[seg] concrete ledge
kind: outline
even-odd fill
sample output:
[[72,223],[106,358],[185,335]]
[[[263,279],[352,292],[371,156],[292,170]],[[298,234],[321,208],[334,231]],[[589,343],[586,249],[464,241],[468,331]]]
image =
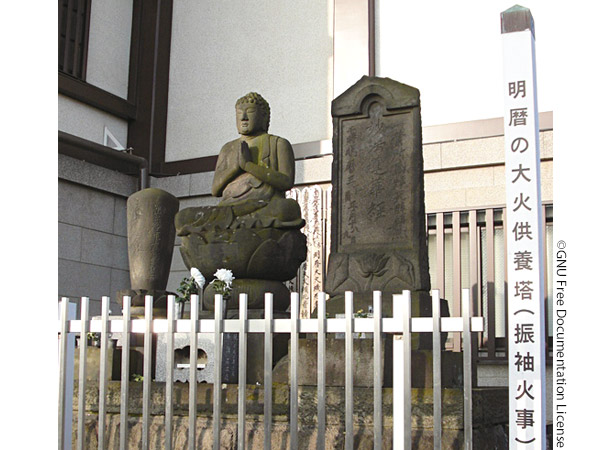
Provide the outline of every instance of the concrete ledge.
[[128,175],[93,164],[64,155],[58,154],[58,176],[60,180],[64,180],[124,197],[128,197],[138,190],[138,177]]

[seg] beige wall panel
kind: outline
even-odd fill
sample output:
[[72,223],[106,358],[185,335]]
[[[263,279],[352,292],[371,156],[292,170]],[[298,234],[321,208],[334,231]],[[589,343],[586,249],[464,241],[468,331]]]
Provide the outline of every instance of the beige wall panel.
[[501,186],[503,189],[506,183],[505,167],[503,163],[502,165],[494,166],[490,169],[493,170],[493,185],[496,186]]
[[506,200],[506,193],[504,185],[500,186],[490,186],[467,189],[466,192],[466,206],[469,208],[475,208],[491,206],[497,206],[505,204]]
[[455,189],[457,190],[445,191],[425,191],[425,208],[427,213],[435,212],[453,209],[461,209],[466,207],[466,191],[463,189]]
[[553,201],[553,161],[543,161],[541,164],[541,198],[543,202]]
[[441,144],[424,144],[423,147],[424,167],[424,171],[431,170],[439,169],[442,167],[441,162]]
[[553,130],[549,131],[541,132],[540,135],[540,155],[541,159],[548,158],[553,158]]
[[460,167],[504,162],[504,140],[503,136],[480,139],[476,139],[452,142],[441,143],[441,148],[442,168]]
[[481,168],[463,169],[429,173],[425,174],[425,187],[426,191],[448,191],[456,189],[464,189],[468,188],[489,186],[493,185],[494,177],[493,169],[488,167]]

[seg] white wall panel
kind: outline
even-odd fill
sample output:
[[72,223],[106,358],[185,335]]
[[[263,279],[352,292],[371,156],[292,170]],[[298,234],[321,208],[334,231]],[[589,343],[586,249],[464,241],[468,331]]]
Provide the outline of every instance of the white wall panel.
[[126,121],[110,114],[60,94],[58,97],[58,129],[74,135],[100,144],[104,144],[104,127],[108,128],[114,137],[118,140],[121,145],[126,146],[127,140],[128,125]]
[[90,28],[87,67],[86,81],[111,93],[126,99],[128,90],[129,64],[133,4],[133,0],[105,0],[91,2]]
[[327,139],[331,137],[330,103],[332,99],[332,0],[307,0],[256,2],[252,1],[224,2],[182,0],[174,3],[172,30],[166,149],[166,160],[172,161],[218,154],[223,143],[237,137],[234,106],[236,100],[250,91],[257,91],[271,104],[270,132],[288,139],[292,144]]

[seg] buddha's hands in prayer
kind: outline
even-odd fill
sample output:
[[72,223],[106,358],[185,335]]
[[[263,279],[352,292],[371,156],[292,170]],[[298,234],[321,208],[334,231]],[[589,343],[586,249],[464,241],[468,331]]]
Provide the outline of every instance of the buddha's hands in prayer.
[[242,140],[239,155],[239,164],[240,168],[244,171],[246,171],[246,165],[247,163],[252,161],[251,153],[249,148],[247,142],[243,141]]

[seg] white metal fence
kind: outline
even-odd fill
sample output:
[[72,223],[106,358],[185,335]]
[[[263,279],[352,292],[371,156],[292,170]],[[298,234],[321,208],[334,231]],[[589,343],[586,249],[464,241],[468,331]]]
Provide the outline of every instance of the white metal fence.
[[[145,319],[131,319],[131,299],[125,296],[122,319],[109,319],[109,297],[102,297],[102,318],[92,319],[88,317],[88,298],[81,298],[81,320],[68,317],[69,298],[62,298],[60,310],[59,338],[60,350],[59,449],[72,448],[71,434],[72,385],[68,375],[74,371],[74,360],[68,356],[74,345],[68,342],[76,335],[80,335],[77,419],[77,449],[85,449],[85,401],[87,332],[100,332],[100,356],[98,441],[100,450],[105,448],[106,436],[107,356],[110,332],[129,337],[131,333],[144,334],[144,362],[142,412],[142,448],[149,449],[149,430],[151,421],[152,335],[165,332],[167,341],[166,374],[172,374],[174,366],[174,333],[190,333],[189,380],[197,380],[198,333],[213,333],[215,349],[221,349],[224,333],[238,333],[239,339],[237,440],[239,449],[246,449],[246,397],[247,335],[253,333],[263,333],[264,340],[264,449],[272,449],[272,337],[279,333],[290,333],[290,401],[289,405],[290,449],[297,449],[299,444],[298,425],[298,353],[299,333],[317,334],[317,420],[318,426],[317,449],[325,449],[326,415],[326,335],[345,332],[345,449],[352,449],[354,444],[353,333],[372,333],[374,366],[374,449],[381,449],[383,428],[382,401],[382,334],[394,335],[393,432],[392,440],[394,449],[411,449],[411,333],[432,333],[434,418],[434,449],[441,449],[441,333],[451,332],[462,333],[464,357],[464,430],[465,448],[472,448],[472,332],[483,332],[483,318],[470,316],[469,289],[462,290],[462,317],[441,317],[439,291],[432,291],[433,317],[411,317],[411,296],[409,290],[393,296],[393,317],[381,318],[381,291],[373,294],[373,318],[353,318],[353,293],[345,292],[345,318],[326,318],[325,293],[318,294],[318,317],[314,319],[299,318],[299,294],[291,295],[291,317],[287,319],[273,319],[273,295],[265,295],[265,319],[247,319],[247,295],[241,293],[239,319],[224,319],[222,313],[222,296],[216,295],[215,319],[199,319],[199,297],[194,295],[191,300],[191,319],[175,320],[174,296],[168,296],[167,319],[152,319],[152,297],[146,297]],[[126,449],[128,441],[129,357],[130,339],[122,338],[120,425],[119,437],[121,449]],[[213,390],[213,449],[220,449],[221,415],[221,381],[222,351],[216,351]],[[172,449],[172,420],[174,415],[173,376],[166,376],[165,401],[165,449]],[[188,448],[194,450],[197,413],[197,381],[189,384],[189,423]]]

